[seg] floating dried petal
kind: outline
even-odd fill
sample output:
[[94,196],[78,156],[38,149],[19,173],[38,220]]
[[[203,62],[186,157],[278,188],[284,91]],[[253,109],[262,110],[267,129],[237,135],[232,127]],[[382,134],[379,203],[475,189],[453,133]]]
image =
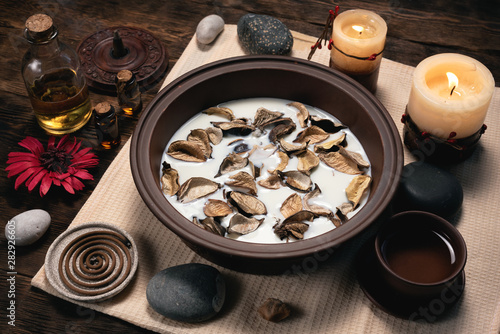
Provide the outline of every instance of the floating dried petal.
[[314,149],[316,153],[324,152],[325,153],[332,152],[336,152],[340,150],[340,146],[345,147],[347,146],[346,133],[343,133],[339,138],[323,143],[315,145]]
[[221,200],[212,199],[208,199],[208,200],[205,204],[203,211],[207,217],[224,217],[232,213],[233,211],[229,205],[225,202]]
[[210,127],[206,129],[205,129],[210,141],[213,145],[218,145],[222,140],[223,136],[223,132],[220,128],[214,127]]
[[298,159],[298,164],[297,169],[302,172],[309,175],[312,169],[313,169],[318,166],[320,161],[317,155],[313,153],[313,152],[309,150],[305,150],[304,152],[297,155]]
[[256,112],[254,119],[253,125],[257,128],[261,128],[265,127],[263,125],[274,120],[279,118],[283,116],[283,112],[271,111],[265,108],[261,107]]
[[308,201],[316,197],[321,194],[321,190],[317,184],[315,184],[315,189],[305,195],[303,199],[303,206],[305,210],[310,211],[319,216],[329,216],[333,214],[330,209],[324,207],[316,204],[312,204]]
[[288,104],[288,106],[292,106],[298,109],[297,116],[297,117],[302,128],[308,127],[307,126],[307,124],[309,120],[309,112],[307,108],[301,103],[297,102],[292,102]]
[[277,171],[279,176],[287,186],[294,190],[301,192],[308,192],[311,188],[312,182],[309,176],[303,172],[297,171],[289,171],[285,172]]
[[360,153],[349,151],[347,150],[342,147],[340,147],[339,152],[341,154],[347,158],[350,159],[356,163],[359,167],[363,168],[367,168],[371,165],[366,161],[365,161],[361,155]]
[[315,144],[323,141],[327,139],[330,135],[327,133],[322,129],[316,126],[310,126],[298,134],[295,140],[292,141],[295,143],[302,143]]
[[315,214],[309,211],[302,210],[298,212],[291,216],[287,218],[280,224],[276,224],[274,227],[274,231],[278,236],[282,240],[288,238],[292,236],[298,239],[303,239],[303,234],[309,229],[309,225],[303,221],[307,221],[312,222],[316,216]]
[[282,171],[287,167],[289,160],[289,158],[287,154],[281,151],[277,151],[278,157],[280,158],[280,162],[278,166],[273,170],[268,170],[269,173],[272,174],[278,171]]
[[239,213],[237,213],[231,217],[228,228],[228,233],[235,233],[243,235],[250,233],[254,231],[261,225],[265,218],[259,219],[246,217]]
[[207,133],[202,129],[195,129],[190,131],[190,133],[187,138],[188,141],[196,143],[200,148],[203,152],[204,155],[206,159],[210,158],[212,153],[212,148],[210,144],[210,140]]
[[249,193],[253,195],[257,195],[257,188],[253,176],[248,173],[244,171],[241,171],[236,174],[229,177],[234,181],[226,181],[225,184],[231,187],[237,187],[242,188],[248,190]]
[[183,203],[191,202],[192,201],[203,197],[213,193],[219,189],[221,185],[215,182],[205,178],[201,177],[192,177],[182,184],[177,192],[178,200]]
[[162,176],[161,178],[162,190],[164,194],[170,196],[175,195],[180,187],[178,180],[179,176],[177,170],[173,169],[169,164],[164,161],[162,167]]
[[303,207],[302,206],[302,201],[300,197],[297,193],[294,193],[291,195],[286,199],[285,200],[281,206],[280,211],[285,218],[287,218],[300,211],[302,211]]
[[193,219],[193,223],[199,227],[214,234],[219,235],[224,237],[226,233],[226,229],[218,222],[212,217],[208,217],[200,221],[195,217]]
[[351,159],[346,157],[338,152],[330,152],[328,153],[320,153],[319,156],[320,160],[330,167],[340,172],[352,175],[361,174],[364,173],[358,169],[358,165]]
[[361,198],[366,191],[369,187],[371,182],[371,177],[367,175],[358,175],[353,178],[348,186],[346,190],[347,199],[352,203],[354,208],[356,208]]
[[340,123],[335,123],[328,119],[323,119],[317,116],[311,116],[310,119],[312,125],[319,127],[328,133],[335,133],[341,130],[346,128],[346,126]]
[[168,147],[167,154],[176,159],[191,162],[203,162],[207,160],[203,151],[197,143],[191,141],[183,140],[175,141]]
[[215,177],[218,177],[224,174],[243,168],[247,166],[248,164],[248,158],[244,157],[241,156],[235,153],[231,153],[223,160],[219,168],[219,170]]
[[257,184],[265,188],[270,189],[277,189],[281,188],[282,184],[282,180],[281,179],[277,174],[273,173],[267,179],[261,180],[258,181]]
[[267,210],[265,204],[254,196],[250,195],[240,192],[235,191],[231,191],[226,194],[229,203],[234,207],[242,214],[246,216],[258,215],[263,214],[267,214]]
[[281,139],[283,138],[279,139],[279,145],[280,147],[283,151],[284,152],[289,155],[299,154],[303,152],[307,149],[308,144],[307,143],[303,143],[300,145],[296,145],[289,143],[283,139]]
[[209,115],[218,115],[228,119],[230,121],[234,120],[235,117],[234,114],[231,109],[224,107],[212,107],[208,109],[202,112]]
[[234,120],[236,121],[228,122],[212,122],[212,125],[222,130],[224,134],[229,134],[241,136],[246,136],[250,134],[254,129],[255,131],[255,127],[252,126],[247,124],[242,121]]
[[293,123],[287,123],[289,124],[282,123],[284,124],[279,124],[272,129],[269,133],[268,137],[269,139],[272,143],[277,143],[278,139],[286,135],[291,133],[296,129],[296,125]]

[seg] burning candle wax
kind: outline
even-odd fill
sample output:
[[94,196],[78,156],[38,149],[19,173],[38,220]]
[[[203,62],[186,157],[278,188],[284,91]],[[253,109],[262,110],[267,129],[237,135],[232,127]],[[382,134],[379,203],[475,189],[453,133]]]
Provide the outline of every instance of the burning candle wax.
[[333,65],[344,73],[358,75],[373,73],[379,67],[382,55],[378,55],[375,60],[358,59],[353,57],[367,58],[375,54],[379,54],[384,48],[387,31],[387,26],[384,20],[378,15],[370,11],[357,9],[343,12],[334,20],[332,36],[334,47],[331,52],[331,57]]
[[425,131],[440,138],[465,138],[477,132],[482,126],[494,91],[495,83],[491,72],[482,64],[476,60],[467,56],[456,54],[439,54],[426,59],[417,66],[414,73],[412,87],[408,104],[408,114],[421,131]]

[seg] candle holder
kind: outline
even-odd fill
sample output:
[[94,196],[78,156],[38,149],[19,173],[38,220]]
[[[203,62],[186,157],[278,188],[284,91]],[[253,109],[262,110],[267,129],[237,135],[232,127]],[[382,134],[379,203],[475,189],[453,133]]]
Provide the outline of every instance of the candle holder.
[[403,135],[404,144],[411,152],[422,160],[438,164],[445,164],[458,163],[463,161],[470,157],[476,148],[482,135],[486,129],[485,123],[477,132],[467,137],[455,139],[452,132],[449,138],[445,139],[435,136],[425,131],[420,130],[416,124],[414,123],[406,110],[401,120],[404,124]]

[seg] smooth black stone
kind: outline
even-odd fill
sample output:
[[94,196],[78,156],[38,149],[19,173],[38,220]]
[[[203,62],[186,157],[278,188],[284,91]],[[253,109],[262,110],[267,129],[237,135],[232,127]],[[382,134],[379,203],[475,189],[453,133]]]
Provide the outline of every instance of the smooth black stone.
[[209,319],[218,313],[224,304],[225,296],[225,282],[223,277],[217,269],[207,265],[195,263],[189,263],[164,269],[158,273],[149,281],[146,293],[149,304],[155,311],[168,318],[179,321],[193,323],[204,321]]
[[461,185],[457,178],[449,172],[441,168],[431,164],[420,161],[408,164],[404,166],[397,193],[395,197],[396,208],[402,210],[417,210],[430,212],[445,218],[452,217],[460,208],[463,201],[463,190]]
[[275,18],[267,15],[247,14],[240,18],[237,25],[237,31],[240,42],[247,51],[252,54],[288,55],[291,51],[293,46],[293,37],[290,31],[282,22]]

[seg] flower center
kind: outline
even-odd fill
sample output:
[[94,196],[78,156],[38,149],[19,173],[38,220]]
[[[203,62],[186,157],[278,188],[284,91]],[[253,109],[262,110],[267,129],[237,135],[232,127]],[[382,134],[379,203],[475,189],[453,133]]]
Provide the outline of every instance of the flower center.
[[41,165],[48,170],[58,173],[62,174],[67,171],[68,167],[71,163],[72,156],[65,151],[54,147],[41,154],[39,158]]

